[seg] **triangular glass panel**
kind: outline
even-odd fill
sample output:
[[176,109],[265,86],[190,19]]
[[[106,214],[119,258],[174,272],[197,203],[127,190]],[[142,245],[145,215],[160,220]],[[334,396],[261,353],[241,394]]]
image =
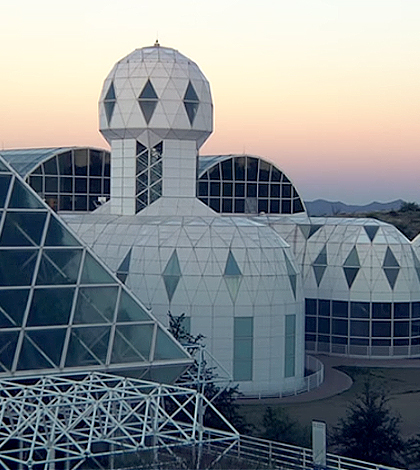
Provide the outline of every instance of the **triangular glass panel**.
[[0,290],[0,328],[9,327],[14,326],[14,327],[22,325],[22,318],[26,308],[29,290],[25,289],[17,289],[15,290]]
[[157,101],[145,100],[139,100],[139,104],[144,117],[147,124],[149,124],[155,109],[157,105]]
[[38,252],[38,250],[0,250],[0,286],[26,286],[31,284]]
[[383,266],[381,267],[386,268],[384,267],[391,268],[389,267],[399,268],[400,266],[398,262],[393,253],[389,247],[387,247],[386,253],[384,259]]
[[18,361],[17,366],[17,370],[45,369],[50,369],[55,367],[54,363],[50,360],[46,354],[40,348],[34,344],[32,340],[25,334]]
[[104,365],[106,361],[109,339],[110,327],[100,326],[96,327],[88,327],[72,328],[71,335],[65,363],[67,367],[75,367],[95,365]]
[[60,363],[61,355],[64,343],[66,333],[66,329],[62,328],[63,329],[59,329],[37,330],[27,331],[26,335],[31,340],[33,344],[38,350],[43,352],[54,364],[55,366],[59,367]]
[[300,224],[299,227],[302,233],[306,240],[307,239],[309,238],[309,234],[310,232],[311,226],[307,224]]
[[297,277],[297,273],[295,269],[290,261],[288,257],[285,252],[285,255],[286,267],[290,283],[295,299],[296,299],[296,291]]
[[50,287],[48,288],[41,288],[35,289],[29,313],[27,325],[32,326],[63,325],[67,325],[68,324],[70,312],[72,307],[73,299],[75,288],[62,288]]
[[14,332],[0,330],[0,365],[6,372],[10,372],[12,367],[14,357],[19,333],[18,331],[12,331]]
[[9,204],[9,208],[39,209],[44,209],[45,208],[41,200],[26,187],[19,179],[15,178],[13,189],[11,197]]
[[399,268],[386,268],[384,267],[383,269],[384,271],[388,281],[391,288],[392,289],[394,289],[395,285],[399,272]]
[[116,101],[116,99],[115,90],[113,82],[111,82],[110,86],[104,99],[104,104],[108,125],[110,124],[114,109]]
[[197,95],[191,82],[189,82],[184,97],[184,105],[191,125],[192,125],[195,117],[198,110],[199,104],[199,100]]
[[[136,163],[136,175],[138,175],[147,170],[149,164],[148,159],[148,152],[147,152],[137,156]],[[147,172],[145,175],[145,181],[147,184]]]
[[10,171],[2,161],[0,161],[0,171],[5,171],[9,172]]
[[328,264],[327,257],[327,248],[325,244],[324,246],[318,255],[313,264],[315,267],[315,265],[320,266],[325,266],[325,268]]
[[379,228],[379,226],[374,226],[374,225],[372,226],[364,226],[365,231],[371,241],[371,243],[374,239]]
[[122,290],[121,294],[117,317],[117,322],[147,321],[151,320],[150,316],[146,312],[129,294]]
[[118,290],[118,287],[84,287],[79,289],[76,307],[73,322],[75,324],[84,324],[109,323],[113,321]]
[[158,325],[156,340],[156,344],[154,350],[154,360],[171,360],[179,356],[181,350],[179,346],[175,343],[169,335],[167,331],[165,331]]
[[128,275],[130,266],[130,262],[131,258],[132,248],[130,248],[120,265],[117,269],[116,273],[118,274],[124,274]]
[[347,283],[349,288],[351,288],[354,281],[360,269],[361,268],[351,267],[343,267]]
[[92,283],[97,284],[102,283],[111,284],[115,284],[115,281],[111,275],[105,270],[103,266],[87,252],[86,252],[82,274],[81,279],[81,284],[88,284]]
[[142,99],[149,100],[158,100],[158,97],[154,88],[150,80],[150,78],[146,83],[142,91],[139,96],[139,100],[144,100]]
[[313,269],[318,287],[319,287],[326,269],[326,266],[320,265],[313,265]]
[[0,242],[0,246],[35,246],[40,244],[42,235],[44,228],[47,213],[41,212],[25,213],[27,212],[7,212],[6,218],[1,235]]
[[224,276],[242,276],[241,270],[240,269],[231,251],[229,249],[229,252],[227,260],[225,267]]
[[136,141],[136,155],[138,156],[143,153],[147,151],[147,147],[140,142],[138,141]]
[[311,225],[308,237],[308,239],[312,237],[322,226],[323,225]]
[[11,177],[10,175],[0,175],[0,207],[4,207],[5,202],[9,187],[9,185]]
[[46,285],[75,284],[77,281],[79,270],[82,250],[44,250],[39,267],[36,285]]
[[125,284],[128,276],[128,273],[116,273],[116,277],[124,284]]
[[182,275],[176,249],[175,249],[172,254],[162,274],[169,301],[171,301],[175,292],[180,279]]
[[347,257],[343,265],[345,267],[355,267],[360,268],[360,262],[357,250],[355,246],[354,246]]
[[150,324],[144,325],[137,325],[117,326],[112,350],[111,363],[116,363],[139,362],[149,361],[150,352],[154,329],[154,325]]
[[56,217],[51,214],[45,242],[45,246],[82,246],[71,233],[67,229],[63,224],[56,219]]

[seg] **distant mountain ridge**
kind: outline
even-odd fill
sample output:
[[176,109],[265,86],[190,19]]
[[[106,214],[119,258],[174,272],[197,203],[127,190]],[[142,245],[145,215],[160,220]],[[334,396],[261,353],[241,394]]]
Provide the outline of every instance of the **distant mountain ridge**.
[[364,213],[366,212],[381,211],[398,210],[404,201],[400,199],[394,201],[383,203],[377,201],[364,205],[349,205],[339,201],[333,202],[322,199],[318,199],[313,201],[305,201],[307,211],[309,216],[336,216],[344,214]]

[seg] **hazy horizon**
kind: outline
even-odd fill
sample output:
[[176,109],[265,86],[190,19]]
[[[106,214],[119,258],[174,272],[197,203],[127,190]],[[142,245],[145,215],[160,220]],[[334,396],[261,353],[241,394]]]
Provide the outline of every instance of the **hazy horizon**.
[[285,1],[216,0],[210,4],[191,0],[148,2],[125,0],[118,3],[95,0],[58,3],[51,0],[20,0],[3,7],[0,89],[0,148],[88,145],[108,148],[98,131],[97,104],[103,81],[115,63],[136,48],[152,45],[158,37],[161,46],[173,47],[197,63],[210,82],[214,102],[215,130],[201,150],[201,154],[249,153],[259,155],[277,164],[293,181],[304,200],[326,199],[355,204],[393,200],[420,201],[420,188],[417,182],[420,171],[420,64],[417,58],[420,48],[420,2],[416,0],[307,0]]

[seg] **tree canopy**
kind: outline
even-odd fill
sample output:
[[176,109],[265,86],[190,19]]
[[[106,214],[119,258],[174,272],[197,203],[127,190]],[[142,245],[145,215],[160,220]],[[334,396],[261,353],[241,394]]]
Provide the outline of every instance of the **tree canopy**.
[[400,418],[393,414],[389,406],[389,397],[384,389],[380,384],[373,382],[371,378],[367,378],[364,383],[363,390],[347,408],[346,417],[341,419],[338,426],[334,430],[332,437],[332,444],[336,446],[339,452],[349,457],[377,463],[396,466],[401,463],[405,448],[405,444],[400,433]]

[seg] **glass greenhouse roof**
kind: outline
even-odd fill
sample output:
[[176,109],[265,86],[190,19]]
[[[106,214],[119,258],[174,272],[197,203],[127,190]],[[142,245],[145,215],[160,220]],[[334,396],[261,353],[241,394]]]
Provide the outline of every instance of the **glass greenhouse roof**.
[[0,156],[4,158],[23,179],[42,162],[59,153],[71,150],[71,147],[55,147],[53,148],[43,148],[21,149],[0,150]]
[[48,373],[76,372],[92,370],[107,371],[171,383],[191,362],[190,357],[183,349],[111,272],[69,231],[65,225],[22,179],[15,175],[0,156],[0,377],[21,376],[31,376]]

